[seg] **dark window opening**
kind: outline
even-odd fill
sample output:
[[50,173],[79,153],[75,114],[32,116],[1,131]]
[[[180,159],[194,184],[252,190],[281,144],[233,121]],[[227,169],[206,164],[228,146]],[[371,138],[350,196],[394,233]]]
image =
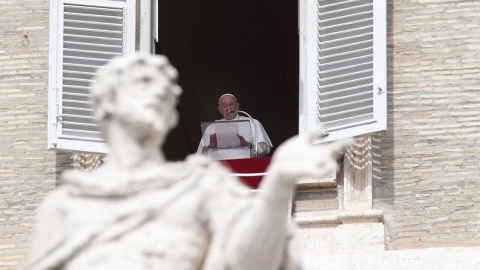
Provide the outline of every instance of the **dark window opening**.
[[234,94],[240,104],[240,108],[261,122],[274,145],[271,155],[277,146],[290,137],[298,133],[298,76],[299,72],[298,7],[297,1],[260,0],[228,1],[159,0],[159,41],[156,45],[156,53],[166,55],[178,70],[180,75],[179,83],[184,90],[179,105],[180,119],[178,127],[170,133],[164,147],[165,156],[170,160],[182,160],[189,154],[196,152],[201,136],[200,122],[211,121],[222,118],[217,109],[219,96],[226,92]]

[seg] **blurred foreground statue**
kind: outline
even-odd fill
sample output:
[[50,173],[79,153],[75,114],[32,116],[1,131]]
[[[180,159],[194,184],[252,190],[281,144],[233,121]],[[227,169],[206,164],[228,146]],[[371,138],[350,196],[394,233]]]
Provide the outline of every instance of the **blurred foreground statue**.
[[219,164],[200,155],[189,156],[185,162],[166,162],[160,148],[169,130],[176,125],[178,117],[175,107],[182,89],[176,84],[177,72],[163,56],[131,55],[114,61],[100,70],[92,89],[95,116],[110,148],[108,160],[94,172],[70,171],[63,174],[61,187],[51,193],[40,207],[33,242],[29,269],[173,269],[178,270],[217,269],[221,270],[252,269],[300,269],[299,250],[294,244],[294,226],[287,217],[289,199],[297,178],[305,176],[323,176],[337,168],[333,155],[343,147],[341,143],[312,147],[307,138],[291,138],[276,151],[266,177],[261,186],[261,192],[254,196]]

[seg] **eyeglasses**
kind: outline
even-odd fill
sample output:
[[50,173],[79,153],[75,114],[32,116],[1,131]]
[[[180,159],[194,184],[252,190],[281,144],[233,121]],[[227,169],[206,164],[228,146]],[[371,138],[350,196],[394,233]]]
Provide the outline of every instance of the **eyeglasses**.
[[224,109],[228,107],[234,108],[233,107],[237,104],[234,102],[232,102],[228,104],[224,103],[220,104],[220,107],[224,108]]

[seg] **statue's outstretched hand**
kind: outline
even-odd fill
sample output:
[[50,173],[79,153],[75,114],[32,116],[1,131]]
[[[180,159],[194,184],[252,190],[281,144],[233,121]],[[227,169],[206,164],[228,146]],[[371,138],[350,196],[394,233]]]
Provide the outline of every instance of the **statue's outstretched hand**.
[[332,142],[312,145],[312,140],[322,132],[323,128],[321,125],[304,134],[297,136],[291,138],[279,146],[274,155],[269,170],[271,174],[276,175],[279,179],[287,184],[294,184],[296,179],[303,177],[322,177],[337,169],[337,157],[339,153],[344,147],[353,142],[353,139],[346,139]]

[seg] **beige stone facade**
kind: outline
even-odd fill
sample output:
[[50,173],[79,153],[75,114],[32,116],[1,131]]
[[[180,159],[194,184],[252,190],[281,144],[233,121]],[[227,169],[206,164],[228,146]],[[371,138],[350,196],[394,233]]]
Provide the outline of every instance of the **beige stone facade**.
[[[459,247],[480,246],[479,229],[480,225],[480,79],[480,2],[451,0],[387,0],[388,13],[388,131],[372,137],[373,176],[372,191],[374,209],[383,211],[387,248],[396,250],[437,247]],[[28,243],[36,208],[47,192],[55,188],[59,172],[67,168],[71,162],[68,155],[47,150],[47,100],[49,13],[49,3],[44,1],[13,1],[0,1],[0,118],[0,269],[17,269],[24,262],[29,250]],[[338,226],[339,220],[325,215],[339,208],[342,203],[335,188],[330,184],[323,188],[307,188],[298,192],[295,210],[299,216],[324,216],[323,225],[317,223],[312,227]],[[335,241],[318,232],[318,247],[328,249],[328,245],[319,241]]]
[[[387,27],[388,93],[388,132],[372,136],[373,182],[373,209],[383,211],[386,234],[386,248],[395,250],[437,247],[463,247],[480,245],[478,230],[480,226],[480,112],[480,35],[477,30],[480,23],[480,1],[393,0],[387,1],[388,17]],[[323,215],[327,218],[311,218],[318,227],[338,226],[339,222],[335,210],[341,207],[336,189],[328,186],[318,191],[310,189],[298,191],[295,204],[298,216],[303,220],[305,216],[317,217]],[[333,242],[332,234],[322,235]]]
[[437,247],[459,247],[480,245],[478,230],[480,226],[480,48],[480,1],[429,0],[399,1],[388,1],[388,112],[388,131],[383,135],[373,137],[373,204],[375,209],[383,210],[392,249],[402,249]]
[[29,250],[29,236],[35,217],[35,210],[47,192],[55,188],[57,184],[57,174],[68,166],[69,160],[67,155],[47,150],[47,111],[48,103],[47,83],[48,73],[49,1],[13,1],[0,1],[0,161],[0,269],[17,269],[24,262]]

